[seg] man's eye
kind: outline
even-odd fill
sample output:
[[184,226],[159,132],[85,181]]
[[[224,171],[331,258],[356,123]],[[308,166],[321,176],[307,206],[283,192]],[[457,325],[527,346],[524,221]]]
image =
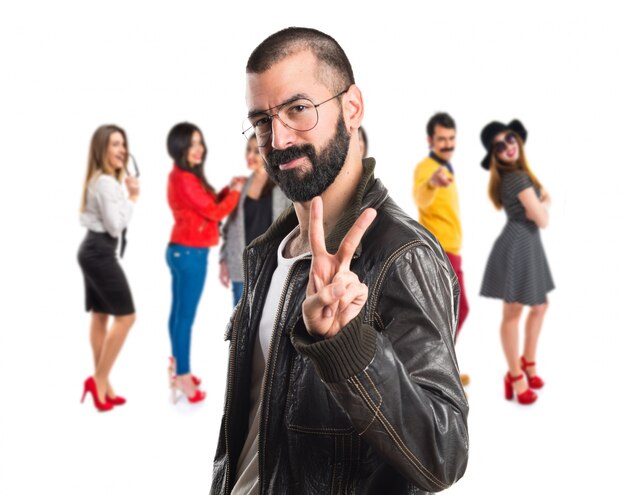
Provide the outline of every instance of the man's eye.
[[301,113],[305,111],[309,108],[306,104],[300,103],[296,103],[298,104],[291,105],[288,109],[288,114],[292,115]]
[[271,118],[267,116],[265,117],[261,117],[257,119],[254,120],[252,124],[254,128],[262,127],[270,124]]

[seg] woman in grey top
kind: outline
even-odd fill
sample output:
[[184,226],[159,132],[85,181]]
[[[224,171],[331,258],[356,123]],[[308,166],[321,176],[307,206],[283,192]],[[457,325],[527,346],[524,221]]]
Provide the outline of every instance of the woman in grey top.
[[[547,227],[550,198],[527,165],[524,149],[527,132],[521,122],[514,120],[507,125],[493,121],[482,130],[481,139],[488,153],[481,165],[490,172],[489,196],[497,209],[505,208],[507,219],[505,227],[493,246],[486,268],[480,293],[484,296],[502,299],[504,304],[501,328],[501,340],[509,371],[505,377],[505,398],[509,400],[516,394],[519,404],[531,404],[538,398],[534,390],[543,387],[543,380],[537,375],[535,364],[538,340],[548,303],[546,294],[553,289],[554,285],[542,244],[539,229]],[[523,355],[519,356],[518,328],[524,306],[530,307],[526,321]]]
[[[84,277],[86,296],[86,310],[91,312],[90,339],[94,358],[94,374],[84,381],[83,401],[87,393],[91,393],[96,408],[100,411],[107,411],[126,402],[123,397],[116,395],[109,380],[109,374],[129,331],[135,320],[135,308],[128,283],[116,256],[119,237],[123,238],[139,194],[139,186],[136,178],[124,176],[128,159],[127,140],[124,130],[114,125],[103,125],[96,130],[91,141],[79,223],[87,229],[87,234],[79,249],[78,260]],[[126,185],[128,197],[123,189],[122,182]],[[109,327],[110,315],[113,321]]]
[[247,141],[245,156],[248,168],[252,171],[243,188],[237,208],[229,216],[222,230],[223,241],[220,251],[220,270],[219,277],[222,284],[228,288],[232,281],[233,300],[234,306],[239,302],[243,289],[242,257],[245,246],[257,237],[264,233],[271,224],[291,203],[282,192],[279,187],[275,187],[265,169],[264,164],[258,149],[256,137],[254,136]]

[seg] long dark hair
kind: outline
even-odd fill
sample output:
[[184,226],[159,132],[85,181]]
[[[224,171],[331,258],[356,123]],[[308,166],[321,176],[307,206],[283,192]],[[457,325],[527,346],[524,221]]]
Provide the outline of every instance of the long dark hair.
[[[207,152],[207,149],[202,132],[196,125],[186,122],[182,122],[174,126],[170,131],[167,138],[167,146],[168,152],[177,167],[183,170],[191,173],[199,178],[204,188],[208,191],[215,193],[215,189],[210,184],[207,180],[204,173],[204,164]],[[187,160],[187,155],[191,146],[193,133],[199,132],[204,150],[201,163],[192,167]]]

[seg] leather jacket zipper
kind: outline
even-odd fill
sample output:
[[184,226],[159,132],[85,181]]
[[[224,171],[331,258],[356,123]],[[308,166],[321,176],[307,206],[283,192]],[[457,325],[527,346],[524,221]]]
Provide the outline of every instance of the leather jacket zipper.
[[201,225],[198,230],[199,230],[200,233],[202,233],[205,227],[208,222],[206,219],[205,219]]
[[[312,260],[311,254],[296,261],[290,268],[288,272],[280,299],[272,330],[272,334],[268,351],[268,359],[265,369],[261,394],[259,429],[258,454],[259,486],[259,492],[263,493],[263,470],[265,454],[266,431],[267,427],[266,400],[267,382],[271,379],[276,361],[276,356],[274,356],[274,345],[276,338],[277,330],[277,326],[279,319],[279,310],[281,316],[285,312],[283,307],[287,294],[291,293],[293,289],[291,282],[292,276],[302,260]],[[271,391],[271,383],[270,385],[270,393]]]

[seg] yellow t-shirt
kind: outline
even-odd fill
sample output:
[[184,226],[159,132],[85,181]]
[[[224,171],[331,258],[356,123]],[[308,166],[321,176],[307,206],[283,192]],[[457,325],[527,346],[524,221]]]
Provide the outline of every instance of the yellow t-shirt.
[[[436,236],[445,251],[456,255],[460,254],[462,239],[462,231],[460,222],[458,193],[455,180],[447,187],[441,187],[433,188],[429,186],[428,181],[441,165],[431,157],[427,157],[415,167],[414,175],[413,196],[419,212],[419,222]],[[454,177],[446,167],[445,171],[450,177]]]

